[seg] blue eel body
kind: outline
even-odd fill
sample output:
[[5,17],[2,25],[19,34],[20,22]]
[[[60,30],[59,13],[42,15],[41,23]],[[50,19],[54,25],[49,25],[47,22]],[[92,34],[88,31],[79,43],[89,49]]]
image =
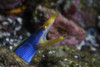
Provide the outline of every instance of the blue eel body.
[[40,30],[34,33],[27,39],[18,47],[14,50],[14,52],[27,62],[29,63],[36,52],[38,50],[34,47],[38,45],[41,35],[42,36],[44,29],[42,27]]

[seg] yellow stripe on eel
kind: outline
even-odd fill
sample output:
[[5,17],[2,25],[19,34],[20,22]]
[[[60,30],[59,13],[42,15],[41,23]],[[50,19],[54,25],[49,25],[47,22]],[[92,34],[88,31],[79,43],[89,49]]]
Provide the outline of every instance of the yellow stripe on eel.
[[57,14],[53,14],[55,15],[51,15],[49,19],[46,21],[45,21],[43,26],[42,27],[48,26],[47,27],[54,22],[55,18],[56,18]]
[[46,42],[42,43],[40,43],[41,46],[50,45],[51,45],[60,41],[68,37],[61,36],[57,38],[52,40],[47,40]]
[[45,28],[45,32],[44,30],[42,37],[41,35],[40,42],[38,43],[43,43],[47,41],[46,38],[46,36],[49,30],[54,22],[57,15],[57,13],[55,14],[50,16],[50,18],[46,21],[45,22],[43,26],[41,27]]

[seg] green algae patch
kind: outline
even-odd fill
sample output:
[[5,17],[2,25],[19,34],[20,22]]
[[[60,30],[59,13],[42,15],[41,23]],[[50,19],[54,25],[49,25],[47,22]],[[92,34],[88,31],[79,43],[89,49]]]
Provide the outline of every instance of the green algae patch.
[[99,56],[95,55],[92,55],[86,52],[84,52],[80,51],[73,47],[62,45],[58,46],[52,45],[54,46],[47,46],[42,48],[38,50],[36,54],[30,64],[32,65],[33,64],[37,64],[38,67],[99,67],[100,65],[100,60]]
[[60,46],[54,45],[49,45],[51,46],[46,46],[39,49],[36,53],[32,60],[29,64],[27,63],[18,56],[13,52],[3,47],[0,47],[0,66],[3,67],[99,67],[100,65],[100,58],[99,56],[95,54],[93,56],[93,54],[91,55],[90,53],[84,52],[78,50],[74,47],[63,45],[58,45]]
[[18,56],[14,53],[7,49],[3,47],[0,47],[0,67],[27,67],[28,64]]

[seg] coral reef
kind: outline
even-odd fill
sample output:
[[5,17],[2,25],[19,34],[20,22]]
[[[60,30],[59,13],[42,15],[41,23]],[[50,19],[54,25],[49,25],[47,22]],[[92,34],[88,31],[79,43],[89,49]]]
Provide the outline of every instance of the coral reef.
[[[100,53],[100,6],[100,1],[98,0],[54,0],[0,0],[0,67],[44,67],[88,67],[99,67],[100,65],[100,57],[99,59]],[[55,44],[48,46],[44,46],[39,49],[33,59],[30,64],[28,64],[12,52],[15,47],[19,45],[18,44],[26,38],[28,37],[36,31],[39,30],[46,20],[49,19],[50,15],[55,13],[58,13],[54,23],[50,29],[47,35],[47,40],[50,40],[58,38],[59,36],[63,36],[67,37],[67,38]],[[70,47],[66,45],[74,46],[72,47]],[[7,50],[10,49],[11,51]]]
[[31,62],[32,63],[28,64],[23,60],[16,55],[14,53],[3,47],[0,47],[1,51],[0,49],[0,66],[5,67],[5,66],[9,67],[13,66],[11,67],[17,67],[15,66],[20,67],[34,67],[32,66],[37,67],[53,67],[51,66],[56,67],[68,67],[66,66],[70,67],[72,66],[76,67],[80,67],[78,66],[85,67],[83,66],[88,67],[92,67],[90,66],[95,67],[99,67],[100,63],[100,61],[99,63],[100,59],[99,56],[95,55],[90,55],[89,53],[80,51],[72,47],[62,45],[58,46],[51,45],[51,46],[48,47],[48,46],[42,48],[38,50]]

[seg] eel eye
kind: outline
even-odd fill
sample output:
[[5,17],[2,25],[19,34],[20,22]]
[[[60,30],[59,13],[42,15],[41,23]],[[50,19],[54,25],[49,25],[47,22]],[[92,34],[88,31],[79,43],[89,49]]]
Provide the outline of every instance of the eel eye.
[[47,27],[48,26],[43,26],[43,29],[46,29]]

